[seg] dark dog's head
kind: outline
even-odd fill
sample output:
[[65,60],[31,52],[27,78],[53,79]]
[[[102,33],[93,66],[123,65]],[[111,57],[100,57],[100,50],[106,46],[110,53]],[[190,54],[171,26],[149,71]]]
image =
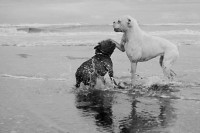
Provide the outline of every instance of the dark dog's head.
[[98,43],[98,45],[94,47],[95,51],[95,54],[100,54],[98,53],[103,54],[109,56],[111,56],[114,51],[114,50],[116,46],[116,44],[110,39],[106,39],[108,40],[104,40]]

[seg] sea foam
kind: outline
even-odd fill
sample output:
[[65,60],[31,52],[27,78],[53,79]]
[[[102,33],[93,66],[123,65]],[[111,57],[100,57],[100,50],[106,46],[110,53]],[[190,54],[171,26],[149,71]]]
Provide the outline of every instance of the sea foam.
[[[112,26],[108,24],[106,25],[95,25],[74,23],[70,24],[24,24],[14,25],[8,24],[0,25],[0,46],[54,46],[56,45],[61,46],[82,45],[80,46],[91,45],[96,45],[100,41],[104,39],[111,38],[117,41],[121,41],[120,40],[122,33],[118,33],[114,32]],[[200,23],[167,23],[165,24],[141,24],[141,27],[148,33],[152,35],[166,37],[164,36],[169,36],[173,37],[178,36],[179,38],[183,38],[182,42],[188,42],[185,40],[185,36],[192,37],[200,38],[200,31],[197,29],[200,29]],[[200,44],[198,38],[196,44]],[[189,40],[194,39],[192,38],[188,38]]]

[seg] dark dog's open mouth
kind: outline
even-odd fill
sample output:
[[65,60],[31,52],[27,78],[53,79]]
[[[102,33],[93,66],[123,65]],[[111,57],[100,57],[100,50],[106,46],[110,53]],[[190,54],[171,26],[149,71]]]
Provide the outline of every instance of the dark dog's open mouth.
[[117,32],[122,32],[122,30],[118,28],[114,28],[114,31]]

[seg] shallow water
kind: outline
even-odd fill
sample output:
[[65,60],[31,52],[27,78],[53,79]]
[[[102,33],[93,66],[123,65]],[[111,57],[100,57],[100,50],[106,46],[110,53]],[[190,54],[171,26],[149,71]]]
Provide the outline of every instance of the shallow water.
[[[171,85],[162,83],[162,70],[159,68],[158,59],[153,60],[148,62],[139,64],[138,69],[138,74],[143,77],[144,83],[153,84],[157,84],[153,88],[140,90],[141,86],[133,90],[129,88],[123,89],[102,88],[94,90],[78,90],[73,87],[75,83],[74,73],[80,64],[85,60],[92,56],[93,52],[93,47],[82,46],[56,47],[1,47],[0,82],[0,132],[23,133],[27,132],[32,133],[42,133],[46,132],[55,133],[94,133],[103,132],[108,133],[112,132],[116,133],[153,132],[159,133],[163,132],[176,133],[195,133],[200,132],[199,124],[200,120],[200,102],[199,63],[198,55],[200,48],[190,45],[180,48],[182,55],[173,69],[178,74],[175,80]],[[119,81],[130,82],[129,62],[125,54],[116,50],[112,57],[115,75]],[[121,65],[122,60],[124,65]]]
[[[183,88],[183,86],[175,87],[172,89],[179,89],[174,92],[170,91],[163,92],[164,96],[157,91],[154,91],[159,95],[139,95],[127,92],[127,91],[119,89],[101,90],[97,89],[87,90],[79,90],[69,87],[67,83],[63,81],[32,79],[23,79],[14,77],[4,77],[0,79],[2,83],[0,87],[1,89],[0,100],[5,102],[1,102],[0,128],[2,132],[42,132],[56,132],[63,133],[67,132],[71,133],[76,132],[76,133],[113,132],[129,133],[140,132],[163,132],[178,133],[180,132],[185,133],[189,132],[196,133],[200,131],[199,127],[200,117],[199,118],[200,110],[200,96],[199,85],[187,87]],[[170,97],[174,95],[177,97]]]

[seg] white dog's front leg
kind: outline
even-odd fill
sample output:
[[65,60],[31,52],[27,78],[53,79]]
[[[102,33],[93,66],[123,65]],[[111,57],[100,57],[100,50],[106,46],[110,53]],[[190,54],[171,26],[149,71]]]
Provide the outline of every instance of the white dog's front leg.
[[121,41],[121,43],[117,43],[115,40],[114,43],[115,43],[117,48],[121,51],[124,52],[125,50],[124,45]]
[[115,43],[116,46],[120,51],[125,52],[124,43],[122,40],[121,43],[119,43],[111,39],[109,40],[112,41],[114,43]]
[[131,82],[132,86],[134,86],[136,81],[135,77],[137,65],[137,63],[133,62],[135,63],[131,62]]

